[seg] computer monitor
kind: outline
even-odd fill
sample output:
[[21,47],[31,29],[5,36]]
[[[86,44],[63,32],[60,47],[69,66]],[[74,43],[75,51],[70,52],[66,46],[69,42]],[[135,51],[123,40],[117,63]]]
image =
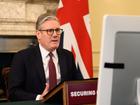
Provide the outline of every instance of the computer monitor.
[[104,17],[103,26],[102,41],[101,50],[99,74],[98,84],[97,91],[97,104],[95,105],[139,105],[140,99],[140,16],[106,16]]

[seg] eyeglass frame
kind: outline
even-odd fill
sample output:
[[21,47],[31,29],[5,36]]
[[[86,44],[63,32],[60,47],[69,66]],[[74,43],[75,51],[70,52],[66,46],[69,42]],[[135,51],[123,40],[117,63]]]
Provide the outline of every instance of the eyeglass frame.
[[[54,30],[58,36],[59,35],[61,35],[63,33],[63,29],[59,28],[54,29],[41,29],[38,31],[44,31],[50,36],[52,36],[54,34]],[[58,29],[60,29],[61,33],[60,34],[57,33]],[[52,30],[52,34],[48,34],[50,30],[51,32]]]

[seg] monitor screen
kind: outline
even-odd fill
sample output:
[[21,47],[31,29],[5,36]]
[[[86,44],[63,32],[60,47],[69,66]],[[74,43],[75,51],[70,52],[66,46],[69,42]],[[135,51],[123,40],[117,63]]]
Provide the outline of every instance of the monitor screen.
[[140,94],[137,90],[138,86],[137,82],[140,78],[140,17],[136,16],[106,16],[104,20],[103,33],[101,52],[100,64],[99,79],[98,87],[97,92],[97,105],[137,105],[139,100],[138,94]]

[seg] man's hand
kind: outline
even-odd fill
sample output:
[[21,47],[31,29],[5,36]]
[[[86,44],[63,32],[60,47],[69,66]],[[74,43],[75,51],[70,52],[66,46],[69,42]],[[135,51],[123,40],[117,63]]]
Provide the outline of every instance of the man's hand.
[[49,84],[47,83],[46,82],[46,86],[43,92],[40,97],[40,100],[43,100],[45,95],[48,93],[49,88]]

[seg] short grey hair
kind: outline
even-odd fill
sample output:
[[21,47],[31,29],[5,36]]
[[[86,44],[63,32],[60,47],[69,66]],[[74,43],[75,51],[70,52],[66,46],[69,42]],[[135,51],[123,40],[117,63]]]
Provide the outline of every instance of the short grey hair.
[[52,15],[48,16],[45,12],[45,14],[40,15],[37,20],[36,25],[36,30],[39,30],[40,29],[42,24],[46,21],[50,20],[54,20],[58,21],[59,25],[60,23],[60,22],[58,18],[56,16]]

